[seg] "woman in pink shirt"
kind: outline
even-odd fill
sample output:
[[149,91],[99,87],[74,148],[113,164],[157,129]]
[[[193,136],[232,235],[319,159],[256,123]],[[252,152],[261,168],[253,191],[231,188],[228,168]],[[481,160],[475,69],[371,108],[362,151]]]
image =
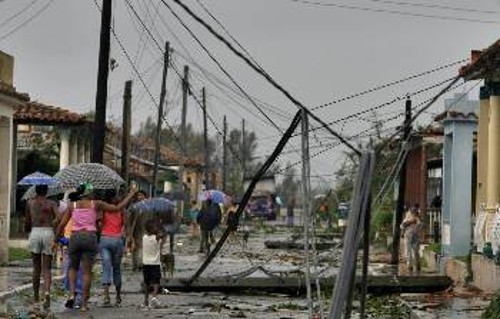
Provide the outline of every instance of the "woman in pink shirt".
[[119,213],[129,202],[134,196],[136,192],[136,187],[132,186],[129,193],[118,205],[114,205],[101,201],[93,199],[93,186],[87,183],[80,186],[77,190],[81,195],[80,199],[69,206],[56,231],[56,238],[61,234],[69,219],[72,218],[72,235],[70,239],[68,250],[70,258],[70,268],[69,272],[70,286],[70,295],[66,303],[66,308],[73,308],[76,295],[76,277],[78,268],[81,262],[83,269],[83,297],[81,309],[84,312],[88,310],[88,303],[92,273],[92,267],[95,255],[98,249],[97,238],[97,211],[112,211]]

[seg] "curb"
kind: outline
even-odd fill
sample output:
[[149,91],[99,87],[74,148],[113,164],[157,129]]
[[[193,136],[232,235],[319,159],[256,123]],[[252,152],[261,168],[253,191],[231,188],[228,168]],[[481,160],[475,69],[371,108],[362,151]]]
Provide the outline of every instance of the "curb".
[[[9,290],[4,291],[0,292],[0,303],[4,303],[9,299],[15,296],[16,295],[23,293],[28,290],[32,289],[33,285],[32,283],[28,283],[20,286],[18,286]],[[65,276],[63,275],[57,275],[52,278],[52,284],[56,283],[55,282],[63,280]]]

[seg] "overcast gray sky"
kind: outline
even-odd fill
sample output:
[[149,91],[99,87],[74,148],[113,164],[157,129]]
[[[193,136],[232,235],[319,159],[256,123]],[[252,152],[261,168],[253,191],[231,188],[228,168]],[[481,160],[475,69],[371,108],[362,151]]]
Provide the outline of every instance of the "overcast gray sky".
[[[246,0],[200,0],[210,11],[273,77],[306,105],[312,107],[361,91],[466,58],[471,49],[485,48],[500,37],[500,0],[438,0],[432,1],[414,0]],[[2,0],[0,4],[0,50],[15,56],[15,84],[18,90],[29,93],[32,99],[80,112],[94,109],[100,21],[100,14],[93,0],[66,1],[58,0]],[[168,40],[174,49],[174,63],[179,71],[187,62],[192,70],[192,86],[197,91],[208,88],[208,112],[221,127],[223,114],[228,116],[230,127],[239,127],[244,117],[248,128],[256,132],[259,139],[259,154],[269,154],[279,137],[279,133],[234,87],[183,28],[160,0],[128,0],[161,46]],[[292,104],[191,19],[172,0],[166,0],[227,70],[248,93],[266,107],[268,115],[284,130],[296,109]],[[124,0],[114,0],[114,26],[118,37],[143,77],[155,99],[159,97],[161,74],[160,50],[144,30]],[[149,115],[153,116],[156,106],[149,98],[114,37],[111,56],[118,62],[118,67],[110,73],[108,115],[111,120],[120,121],[124,80],[134,78],[133,105],[134,130]],[[367,109],[443,81],[456,74],[458,65],[411,81],[354,99],[317,110],[319,116],[329,122],[361,110]],[[377,115],[370,113],[361,118],[341,123],[332,127],[349,137],[368,128],[375,117],[383,119],[401,112],[405,104],[401,101],[379,109]],[[322,174],[329,181],[342,156],[343,146],[316,157],[312,160],[312,174]],[[168,88],[169,92],[168,121],[174,126],[180,122],[180,85],[178,76],[170,69]],[[191,98],[189,105],[189,120],[201,131],[201,111]],[[183,0],[186,4],[227,37],[195,0]],[[325,132],[319,131],[311,139],[312,146],[329,144],[336,141]],[[431,123],[432,114],[442,110],[441,101],[422,118],[421,124]],[[438,88],[414,97],[416,105],[438,92]],[[281,158],[281,164],[299,159],[298,154],[292,152]],[[384,124],[387,131],[401,122],[401,118]],[[453,92],[467,92],[475,83],[468,83]],[[300,147],[300,138],[295,138],[287,149]],[[210,134],[216,135],[216,130],[210,125]],[[470,98],[478,98],[474,88]],[[314,154],[321,147],[310,150]]]

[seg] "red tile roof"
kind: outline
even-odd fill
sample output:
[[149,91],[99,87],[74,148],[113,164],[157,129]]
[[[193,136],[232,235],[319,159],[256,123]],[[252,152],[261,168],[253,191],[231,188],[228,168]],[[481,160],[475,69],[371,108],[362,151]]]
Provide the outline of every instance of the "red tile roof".
[[480,79],[490,77],[496,74],[500,73],[500,40],[497,40],[496,42],[486,49],[482,50],[473,50],[471,53],[471,62],[467,65],[459,69],[459,75],[463,77],[468,80]]
[[478,116],[473,112],[466,113],[454,111],[445,111],[435,116],[434,119],[437,122],[447,118],[450,119],[450,118],[457,119],[455,118],[470,119],[477,120]]
[[17,124],[51,125],[81,125],[89,123],[89,122],[84,115],[69,111],[69,110],[58,107],[46,105],[38,102],[28,102],[21,105],[15,106],[14,121]]

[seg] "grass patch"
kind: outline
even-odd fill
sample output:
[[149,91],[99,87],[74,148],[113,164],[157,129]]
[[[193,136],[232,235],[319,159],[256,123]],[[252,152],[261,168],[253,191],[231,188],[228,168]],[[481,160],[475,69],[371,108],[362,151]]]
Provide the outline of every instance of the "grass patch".
[[31,254],[28,250],[23,248],[19,248],[9,247],[9,262],[18,261],[22,260],[29,259],[31,258]]
[[441,253],[441,244],[439,243],[432,243],[425,247],[425,250],[433,252],[437,254]]

